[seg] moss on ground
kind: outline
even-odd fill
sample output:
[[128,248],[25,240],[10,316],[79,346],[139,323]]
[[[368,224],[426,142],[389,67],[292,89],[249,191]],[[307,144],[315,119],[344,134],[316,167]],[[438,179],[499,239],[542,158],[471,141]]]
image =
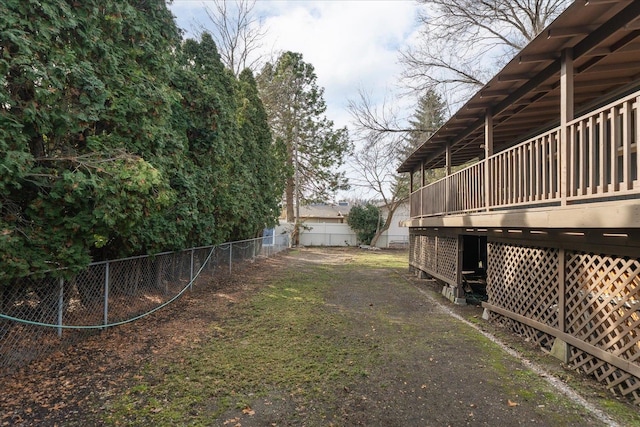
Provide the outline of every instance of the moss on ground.
[[[166,357],[155,357],[153,362],[141,369],[127,390],[104,405],[104,421],[111,425],[232,425],[246,423],[241,425],[344,425],[398,425],[461,425],[479,423],[499,418],[503,421],[537,419],[543,425],[601,425],[582,408],[554,390],[546,381],[520,364],[490,340],[473,329],[429,307],[429,302],[403,275],[407,268],[407,252],[322,249],[289,252],[287,268],[271,272],[259,291],[235,305],[230,316],[211,323],[197,342],[186,345]],[[638,424],[638,419],[629,407],[604,398],[600,401],[617,419],[628,421],[627,425]],[[258,406],[272,417],[251,423]],[[425,413],[434,418],[425,422]],[[472,315],[475,324],[483,323]]]

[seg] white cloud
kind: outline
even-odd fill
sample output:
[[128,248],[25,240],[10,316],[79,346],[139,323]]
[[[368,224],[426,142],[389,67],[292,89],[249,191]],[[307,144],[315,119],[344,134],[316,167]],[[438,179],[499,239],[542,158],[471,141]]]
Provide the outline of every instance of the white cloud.
[[[383,101],[400,109],[404,108],[406,117],[412,114],[413,104],[411,100],[394,98],[400,82],[401,67],[398,62],[398,51],[416,40],[418,25],[416,17],[419,6],[415,0],[257,0],[256,10],[263,19],[267,29],[267,35],[264,41],[264,54],[268,56],[284,51],[294,51],[302,54],[304,61],[314,66],[318,80],[318,85],[325,89],[325,100],[327,104],[327,117],[340,127],[348,126],[351,120],[347,107],[349,100],[357,100],[359,89],[365,90],[373,103],[382,108]],[[192,36],[195,22],[207,24],[208,20],[201,0],[175,0],[170,7],[178,21],[178,25],[187,31],[186,37]],[[339,193],[338,198],[347,198],[355,195],[364,198],[373,197],[369,192],[356,187],[348,193]],[[346,168],[348,174],[353,181],[355,175]]]
[[[263,17],[268,30],[264,44],[265,50],[277,52],[288,50],[301,53],[305,61],[312,64],[315,68],[319,86],[325,88],[325,98],[328,107],[327,116],[339,126],[345,126],[351,120],[346,108],[349,99],[357,99],[358,88],[363,88],[371,93],[375,101],[382,101],[386,92],[397,85],[401,68],[398,63],[398,49],[406,45],[416,27],[417,4],[412,0],[363,0],[333,1],[257,0],[256,11]],[[178,25],[190,31],[196,21],[208,23],[201,1],[185,1],[177,0],[169,7],[178,19]]]
[[281,50],[290,50],[302,53],[305,61],[310,63],[315,67],[319,85],[325,88],[325,95],[328,105],[328,116],[340,125],[346,125],[350,118],[346,109],[348,100],[357,98],[358,88],[362,87],[375,93],[381,100],[386,90],[397,83],[400,70],[397,51],[414,29],[416,5],[413,1],[397,1],[295,1],[261,2],[261,4],[274,3],[279,6],[278,13],[269,16],[266,20],[272,45]]

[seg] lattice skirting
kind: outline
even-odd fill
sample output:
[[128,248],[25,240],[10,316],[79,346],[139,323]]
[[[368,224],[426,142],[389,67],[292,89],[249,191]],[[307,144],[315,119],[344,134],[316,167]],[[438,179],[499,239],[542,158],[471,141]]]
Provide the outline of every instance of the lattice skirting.
[[488,243],[488,250],[487,289],[488,300],[491,304],[504,308],[510,311],[545,324],[554,328],[558,328],[558,305],[559,301],[558,290],[558,250],[509,245],[498,243]]
[[[639,303],[640,281],[640,261],[636,259],[623,258],[574,252],[568,252],[566,258],[567,280],[567,332],[596,347],[604,350],[624,360],[637,364],[640,358],[640,345],[639,338],[640,328]],[[573,349],[570,361],[573,366],[607,384],[610,389],[618,394],[630,396],[636,403],[640,404],[640,379],[579,349]]]
[[[635,403],[640,404],[640,379],[637,375],[640,356],[640,260],[606,255],[598,255],[547,248],[538,248],[499,243],[488,243],[487,291],[489,304],[538,322],[560,333],[560,321],[564,315],[565,332],[585,344],[583,349],[578,345],[570,346],[569,362],[577,370],[594,376],[616,394],[630,397]],[[550,349],[555,339],[553,334],[542,332],[533,327],[497,313],[491,313],[490,320],[501,324],[540,346]],[[607,353],[599,358],[587,351],[590,345]],[[561,307],[561,294],[564,290],[565,305]],[[560,283],[560,277],[564,277],[564,283]],[[633,368],[624,368],[631,363]]]
[[459,248],[459,239],[456,237],[448,237],[417,235],[410,235],[410,247],[409,262],[412,267],[422,270],[429,274],[440,278],[453,285],[457,285],[458,280],[459,260],[458,252]]
[[532,343],[550,351],[553,345],[555,338],[553,335],[548,334],[528,325],[518,322],[518,321],[491,311],[488,319],[492,323],[497,324],[511,331],[526,341]]

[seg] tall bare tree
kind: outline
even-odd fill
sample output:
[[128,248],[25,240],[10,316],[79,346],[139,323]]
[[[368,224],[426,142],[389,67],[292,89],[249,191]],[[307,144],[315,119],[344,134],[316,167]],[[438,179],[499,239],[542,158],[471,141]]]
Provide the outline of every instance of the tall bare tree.
[[394,145],[381,140],[371,141],[361,149],[355,152],[351,160],[351,165],[354,169],[356,176],[351,178],[352,186],[366,189],[374,194],[373,201],[380,207],[384,207],[387,215],[384,221],[378,229],[371,241],[371,246],[376,246],[378,240],[382,233],[389,229],[395,213],[408,196],[409,192],[406,178],[402,179],[395,171],[397,155]]
[[[429,89],[419,100],[413,116],[407,120],[407,125],[399,126],[393,115],[379,116],[371,109],[367,110],[365,116],[369,116],[370,121],[364,121],[363,110],[351,106],[351,111],[363,146],[352,156],[351,163],[355,177],[351,179],[353,186],[367,189],[372,192],[379,206],[385,208],[387,217],[371,241],[371,245],[375,246],[381,234],[389,229],[396,211],[409,197],[409,178],[396,172],[399,161],[416,148],[443,123],[446,105],[438,94]],[[365,96],[357,106],[363,108],[372,106],[369,99]],[[437,179],[436,170],[432,178]]]
[[349,99],[347,107],[352,117],[354,126],[362,139],[367,141],[374,142],[383,137],[388,138],[395,133],[396,137],[391,139],[402,139],[404,134],[412,131],[413,129],[399,118],[397,109],[387,103],[386,97],[380,106],[376,105],[367,91],[361,88],[358,92],[358,99]]
[[403,77],[409,86],[423,93],[425,89],[436,89],[445,96],[450,104],[459,104],[473,92],[481,87],[507,62],[570,4],[569,0],[417,0],[424,6],[419,16],[423,26],[418,44],[401,51],[401,61],[405,67]]
[[205,6],[206,13],[210,21],[214,26],[213,31],[209,31],[206,26],[201,24],[202,32],[210,32],[215,41],[222,60],[226,67],[230,69],[236,77],[247,67],[256,74],[262,64],[262,56],[258,53],[261,49],[266,30],[261,19],[256,16],[255,11],[256,0],[213,0],[213,6]]

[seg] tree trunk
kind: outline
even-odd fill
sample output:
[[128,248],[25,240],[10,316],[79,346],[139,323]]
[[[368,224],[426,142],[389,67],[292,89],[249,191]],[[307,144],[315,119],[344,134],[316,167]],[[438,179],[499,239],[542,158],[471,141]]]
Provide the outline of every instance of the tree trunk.
[[294,212],[294,197],[295,185],[293,177],[289,177],[291,178],[287,178],[286,185],[285,193],[286,203],[286,220],[288,223],[292,223],[296,220]]
[[386,228],[384,224],[376,233],[373,237],[370,243],[370,246],[375,247],[377,246],[377,242],[382,233],[388,229],[389,228],[387,224]]
[[389,214],[388,214],[384,223],[376,233],[372,239],[370,245],[370,246],[375,247],[377,246],[377,242],[382,233],[388,230],[396,210],[399,205],[400,204],[395,204],[394,208],[389,209]]

